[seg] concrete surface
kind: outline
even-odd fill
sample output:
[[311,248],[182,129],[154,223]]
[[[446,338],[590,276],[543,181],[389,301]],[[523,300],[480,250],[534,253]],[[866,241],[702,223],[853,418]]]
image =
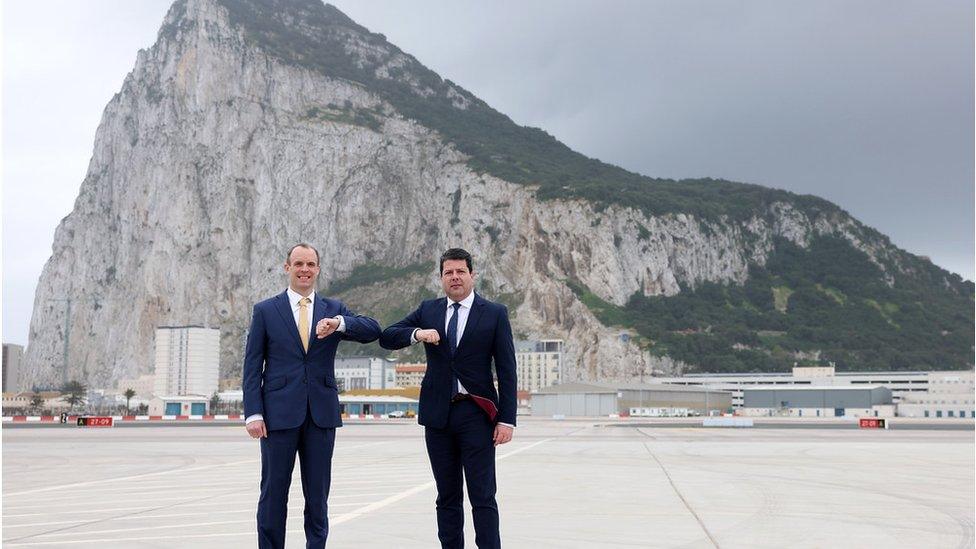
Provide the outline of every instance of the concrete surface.
[[[974,541],[974,433],[970,430],[709,429],[688,424],[665,427],[636,423],[603,427],[600,421],[521,419],[513,442],[498,449],[499,502],[503,544],[510,548],[684,547],[839,547],[972,548]],[[259,472],[259,449],[238,424],[187,427],[84,429],[70,426],[2,430],[3,547],[207,547],[248,547],[256,545],[255,517]],[[422,428],[409,421],[349,424],[338,432],[330,507],[330,547],[436,548],[434,505],[435,492],[423,445]],[[303,547],[301,487],[297,469],[290,500],[288,547]],[[470,510],[466,510],[467,545],[474,547]]]

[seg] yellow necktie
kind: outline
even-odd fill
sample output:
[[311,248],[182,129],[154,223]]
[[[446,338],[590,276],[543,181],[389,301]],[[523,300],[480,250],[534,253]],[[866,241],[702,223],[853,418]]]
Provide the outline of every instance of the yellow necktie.
[[301,341],[304,349],[307,353],[309,344],[309,322],[308,309],[307,305],[312,301],[309,298],[305,297],[299,300],[299,329]]

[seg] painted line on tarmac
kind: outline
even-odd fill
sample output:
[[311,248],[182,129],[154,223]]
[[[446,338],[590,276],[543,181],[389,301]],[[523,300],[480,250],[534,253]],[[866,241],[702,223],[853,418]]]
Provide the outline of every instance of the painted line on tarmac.
[[[153,514],[147,516],[135,515],[124,516],[108,520],[108,522],[119,521],[144,520],[148,518],[154,519],[182,517],[198,517],[202,515],[199,511],[192,513]],[[75,519],[77,520],[56,521],[35,523],[15,524],[4,523],[4,529],[9,528],[18,528],[67,524],[83,523],[88,521],[85,519]],[[255,514],[257,510],[253,508],[249,509],[245,508],[243,509],[217,510],[207,510],[205,515],[234,514],[239,514],[244,513]],[[360,506],[368,504],[370,502],[351,502],[347,503],[330,503],[328,508],[339,507],[345,507]],[[304,508],[301,506],[289,508],[289,511],[294,511],[301,512]]]
[[[20,546],[89,543],[185,539],[238,536],[254,536],[252,531],[245,532],[179,535],[173,536],[145,536],[125,538],[114,537],[110,538],[77,540],[6,542],[5,546]],[[421,491],[434,487],[435,482],[431,481],[374,503],[364,506],[352,512],[344,514],[330,520],[330,526],[340,524],[387,506]],[[129,531],[140,531],[163,528],[249,523],[254,521],[223,521],[207,523],[184,524],[150,527],[83,532],[72,532],[70,535],[117,533]],[[529,450],[553,439],[549,438],[512,451],[496,458],[496,462]],[[86,483],[76,483],[68,486],[78,486],[117,480],[125,480],[177,471],[172,470],[158,473],[153,473]],[[30,537],[47,537],[68,535],[70,533],[56,534],[40,534]],[[49,487],[41,489],[11,495],[56,489],[59,487]],[[286,531],[292,533],[303,533],[303,528]],[[258,460],[246,460],[234,464],[253,462]],[[209,468],[228,464],[218,464],[202,468]]]
[[[17,492],[4,493],[4,497],[8,497],[53,491],[101,484],[164,475],[174,473],[186,474],[185,473],[224,467],[229,467],[260,462],[260,459],[251,459],[233,462],[214,464],[196,467],[190,467],[186,468],[180,467],[163,471],[105,479],[39,488]],[[355,449],[392,443],[392,441],[381,441],[379,442],[371,443],[348,447],[345,450]],[[342,469],[352,469],[356,467],[351,465]]]
[[254,518],[245,520],[216,521],[153,526],[144,526],[132,528],[125,528],[76,532],[78,531],[37,534],[31,537],[44,538],[71,536],[120,533],[129,532],[136,532],[148,530],[156,530],[178,528],[213,526],[235,524],[254,524]]
[[[349,513],[344,514],[330,520],[330,526],[341,524],[388,506],[417,493],[422,492],[435,486],[435,481],[430,481],[386,498],[382,500],[365,506]],[[497,457],[496,462],[528,450],[552,440],[551,438],[542,440]]]
[[[161,536],[146,536],[123,538],[116,537],[95,539],[77,540],[39,541],[15,542],[9,542],[3,544],[8,547],[22,546],[59,545],[104,543],[117,542],[140,541],[167,540],[192,539],[222,537],[235,537],[246,536],[251,537],[256,536],[256,532],[249,531],[245,532],[216,533],[206,534],[192,534]],[[294,535],[304,533],[304,529],[290,529],[285,532]]]
[[151,477],[175,473],[183,473],[216,468],[221,467],[227,467],[250,463],[256,463],[261,460],[255,459],[251,459],[234,462],[214,464],[204,466],[184,468],[180,467],[163,471],[98,480],[46,487],[5,494],[7,496],[15,496],[46,492],[93,485]]

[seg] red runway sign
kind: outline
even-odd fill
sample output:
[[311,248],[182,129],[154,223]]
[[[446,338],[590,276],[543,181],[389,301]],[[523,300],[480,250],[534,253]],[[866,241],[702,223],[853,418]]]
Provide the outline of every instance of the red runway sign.
[[82,427],[113,427],[114,423],[113,417],[109,416],[83,416],[77,418],[77,426]]
[[887,427],[885,419],[881,418],[860,418],[859,421],[859,426],[862,428],[877,428],[886,429]]

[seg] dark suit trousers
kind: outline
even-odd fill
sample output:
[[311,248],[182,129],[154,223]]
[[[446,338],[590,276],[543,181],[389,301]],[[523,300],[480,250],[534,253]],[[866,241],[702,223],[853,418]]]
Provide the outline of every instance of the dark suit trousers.
[[335,428],[319,428],[314,422],[309,409],[303,426],[292,429],[270,431],[267,438],[260,439],[262,470],[257,516],[258,546],[263,549],[279,549],[284,547],[285,539],[288,495],[297,452],[300,460],[301,481],[305,500],[304,525],[307,548],[324,548],[328,533],[327,500],[330,488],[331,468],[335,437]]
[[495,450],[492,439],[494,428],[484,412],[471,400],[467,399],[451,405],[447,426],[442,429],[426,427],[425,436],[427,449],[438,491],[436,509],[439,539],[443,548],[463,549],[463,494],[462,477],[466,482],[472,508],[477,547],[483,549],[500,547],[499,518],[496,501]]

